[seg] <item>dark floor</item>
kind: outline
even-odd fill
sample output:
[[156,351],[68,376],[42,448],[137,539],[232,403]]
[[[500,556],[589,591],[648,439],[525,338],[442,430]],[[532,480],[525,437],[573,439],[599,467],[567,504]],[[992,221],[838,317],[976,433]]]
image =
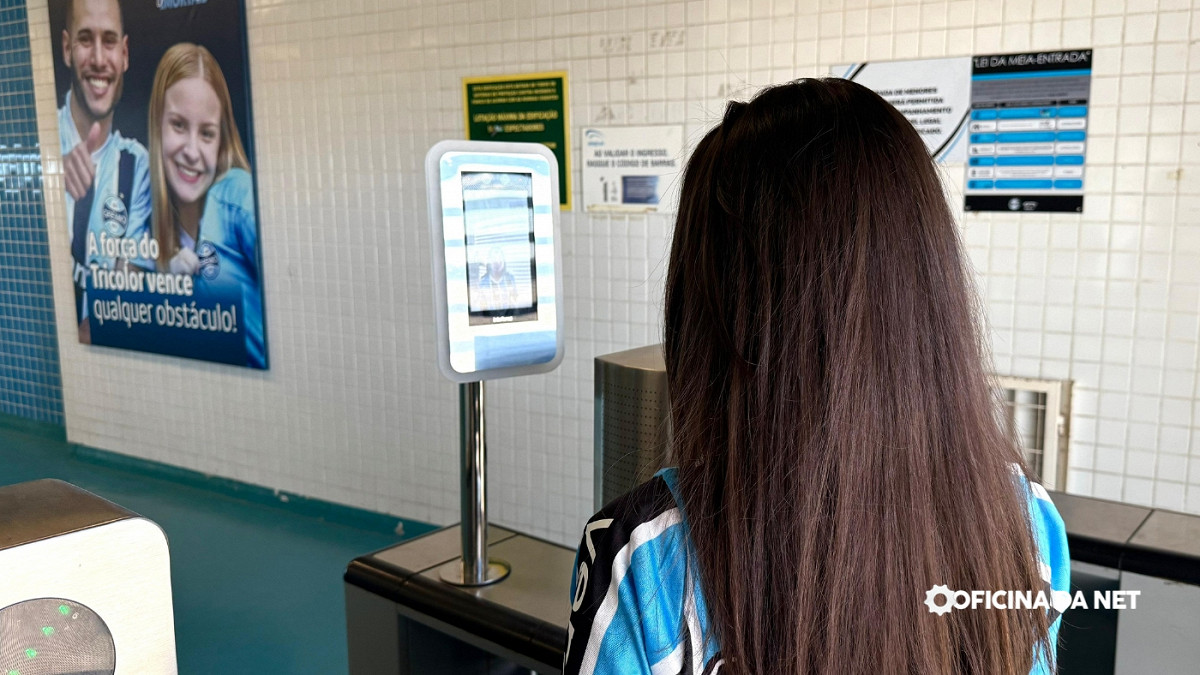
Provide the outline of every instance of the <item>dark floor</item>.
[[[108,467],[73,456],[68,445],[43,433],[0,427],[0,486],[43,478],[63,479],[155,521],[166,531],[170,547],[177,651],[180,674],[228,674],[347,673],[342,575],[349,560],[403,539],[392,533],[326,522],[278,507],[250,502],[147,475]],[[407,528],[410,536],[426,528]]]

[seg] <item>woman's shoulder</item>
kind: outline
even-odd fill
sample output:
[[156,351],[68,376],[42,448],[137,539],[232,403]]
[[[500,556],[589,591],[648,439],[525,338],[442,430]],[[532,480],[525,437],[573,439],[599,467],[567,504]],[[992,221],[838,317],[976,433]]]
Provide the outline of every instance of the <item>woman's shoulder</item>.
[[1035,481],[1029,479],[1020,465],[1012,464],[1012,470],[1024,492],[1031,514],[1035,520],[1059,528],[1063,528],[1063,523],[1050,495],[1043,485]]
[[679,632],[687,607],[704,606],[696,597],[689,606],[686,548],[686,531],[668,479],[662,472],[607,504],[587,522],[578,550],[572,581],[572,605],[564,672],[579,673],[584,663],[606,663],[621,672],[659,672],[659,666],[649,671],[643,666],[658,664],[677,652],[683,640]]
[[1065,525],[1048,491],[1038,482],[1029,480],[1023,470],[1015,464],[1014,471],[1024,491],[1038,549],[1041,572],[1044,580],[1050,584],[1053,590],[1065,590],[1069,589],[1070,569],[1070,555],[1067,541]]
[[579,548],[580,561],[590,566],[608,569],[635,566],[634,557],[646,564],[676,557],[683,552],[687,534],[681,510],[678,506],[668,477],[661,473],[608,503],[590,518],[584,529]]
[[644,524],[667,520],[677,520],[678,512],[670,477],[663,471],[605,505],[588,521],[590,525],[600,522],[606,523],[606,528],[614,528],[631,532]]
[[243,169],[234,167],[228,170],[214,183],[209,193],[211,197],[230,204],[241,205],[253,205],[253,181],[249,172]]

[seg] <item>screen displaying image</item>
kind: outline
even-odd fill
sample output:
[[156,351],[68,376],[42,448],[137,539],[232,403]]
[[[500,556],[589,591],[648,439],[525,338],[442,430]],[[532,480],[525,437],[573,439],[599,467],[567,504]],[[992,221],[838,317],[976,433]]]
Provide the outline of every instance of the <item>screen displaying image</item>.
[[537,320],[536,273],[535,273],[532,191],[532,174],[503,172],[463,172],[462,178],[464,231],[467,261],[468,307],[471,325]]

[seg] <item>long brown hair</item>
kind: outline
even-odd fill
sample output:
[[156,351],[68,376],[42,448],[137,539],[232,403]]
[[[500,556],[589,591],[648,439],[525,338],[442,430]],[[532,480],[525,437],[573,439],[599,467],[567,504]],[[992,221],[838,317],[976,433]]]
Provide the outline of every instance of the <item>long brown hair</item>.
[[922,601],[935,583],[957,590],[1042,590],[1030,517],[1012,469],[1023,459],[998,422],[976,326],[974,299],[955,224],[932,160],[916,131],[891,105],[866,88],[845,80],[801,80],[765,90],[748,103],[730,103],[722,122],[700,141],[686,169],[666,283],[665,349],[681,495],[693,542],[693,555],[728,672],[745,674],[928,673],[1026,674],[1039,652],[1052,662],[1045,611],[966,610],[935,616]]
[[167,186],[162,157],[162,126],[167,90],[178,81],[199,76],[212,87],[221,105],[220,140],[214,178],[214,184],[232,167],[249,171],[250,167],[233,114],[232,103],[227,84],[217,61],[205,47],[189,43],[178,43],[168,49],[158,64],[154,77],[148,112],[150,171],[152,198],[152,233],[159,246],[158,265],[163,271],[178,250],[180,240],[176,216],[177,208]]

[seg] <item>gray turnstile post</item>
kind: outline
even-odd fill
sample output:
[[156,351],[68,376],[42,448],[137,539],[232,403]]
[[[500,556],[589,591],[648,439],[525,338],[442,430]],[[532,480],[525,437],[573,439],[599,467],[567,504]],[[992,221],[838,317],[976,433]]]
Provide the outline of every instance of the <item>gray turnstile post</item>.
[[486,427],[484,383],[480,381],[459,384],[460,424],[460,488],[462,559],[446,564],[440,571],[441,578],[446,582],[462,586],[482,586],[502,581],[510,572],[509,564],[487,558],[486,441]]

